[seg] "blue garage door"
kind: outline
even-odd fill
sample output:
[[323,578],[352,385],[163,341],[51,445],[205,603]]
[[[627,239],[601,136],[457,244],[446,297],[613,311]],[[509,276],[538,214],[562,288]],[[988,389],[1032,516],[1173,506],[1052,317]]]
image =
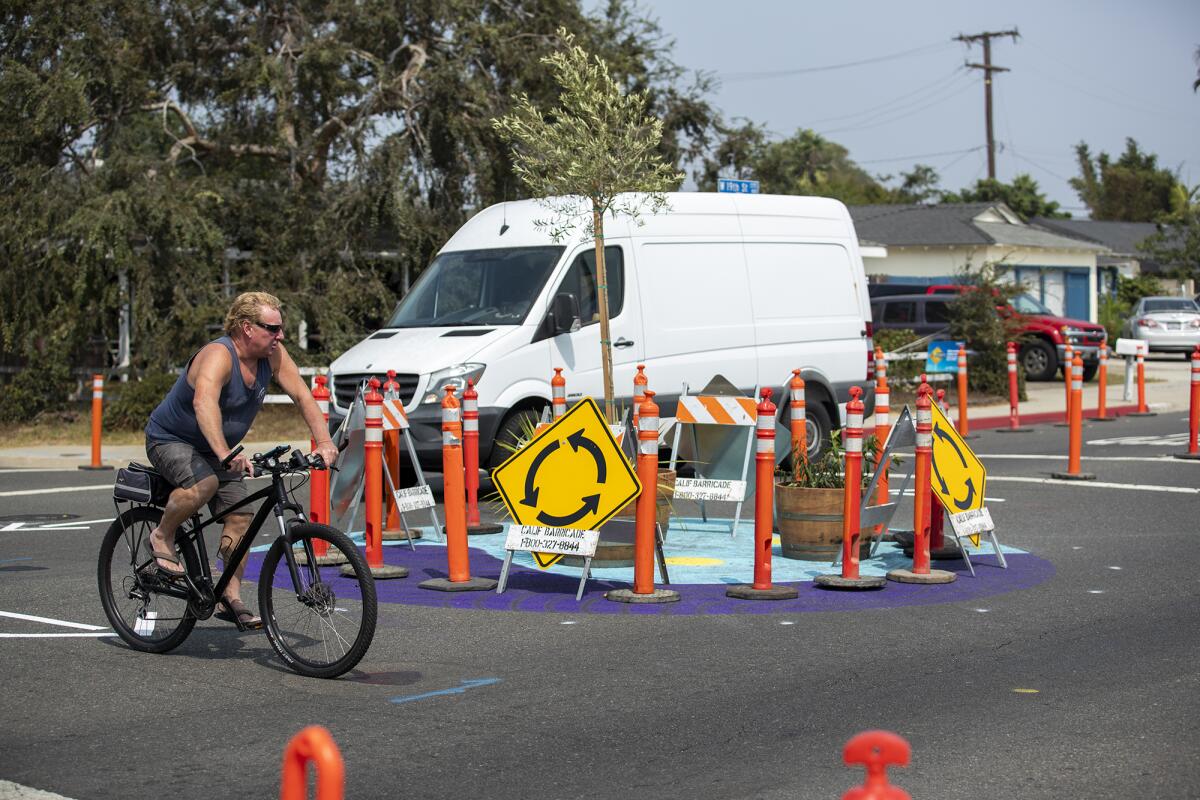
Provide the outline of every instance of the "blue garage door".
[[1088,270],[1067,270],[1065,276],[1065,316],[1076,319],[1089,320],[1089,307]]

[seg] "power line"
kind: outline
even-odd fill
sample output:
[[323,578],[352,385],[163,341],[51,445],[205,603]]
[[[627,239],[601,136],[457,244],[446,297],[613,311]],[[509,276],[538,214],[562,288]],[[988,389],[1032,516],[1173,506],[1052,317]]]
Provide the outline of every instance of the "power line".
[[969,81],[960,86],[954,91],[928,103],[907,110],[903,113],[876,121],[869,120],[861,124],[845,126],[819,131],[823,135],[849,130],[859,131],[889,124],[914,115],[934,106],[939,105],[971,88],[975,81]]
[[945,41],[882,56],[837,64],[769,71],[730,73],[721,76],[723,80],[736,81],[765,79],[820,72],[849,68],[904,58],[938,49],[943,49],[946,45]]
[[984,146],[980,145],[968,149],[930,153],[917,154],[891,158],[879,159],[875,159],[864,161],[856,161],[858,165],[901,161],[906,161],[921,158],[931,158],[954,155],[967,154],[981,150]]
[[856,118],[875,113],[889,113],[894,109],[890,107],[898,105],[911,98],[915,98],[928,92],[931,96],[946,87],[955,82],[956,76],[967,73],[965,66],[959,66],[949,73],[942,76],[930,83],[871,108],[862,109],[853,113],[817,119],[808,122],[809,126],[817,124]]

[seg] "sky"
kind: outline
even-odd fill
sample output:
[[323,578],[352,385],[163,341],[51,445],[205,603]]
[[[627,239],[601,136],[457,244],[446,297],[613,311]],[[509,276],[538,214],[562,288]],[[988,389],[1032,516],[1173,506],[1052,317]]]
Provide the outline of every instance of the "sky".
[[847,148],[851,158],[874,175],[896,175],[921,162],[937,169],[943,189],[958,190],[987,175],[982,70],[964,69],[964,62],[983,63],[982,47],[954,41],[955,35],[1018,29],[1020,37],[992,39],[992,63],[1011,71],[994,75],[993,92],[997,178],[1008,182],[1019,172],[1032,175],[1046,196],[1080,219],[1088,213],[1067,180],[1078,175],[1074,146],[1084,140],[1095,155],[1102,151],[1118,157],[1130,136],[1189,187],[1200,185],[1200,94],[1191,90],[1198,73],[1194,55],[1200,44],[1200,0],[1094,0],[1090,2],[1011,0],[1007,3],[866,0],[816,3],[802,0],[745,0],[735,3],[706,0],[639,0],[638,9],[657,21],[674,44],[673,61],[688,69],[712,73],[722,84],[710,99],[726,119],[744,118],[766,126],[775,140],[809,127]]

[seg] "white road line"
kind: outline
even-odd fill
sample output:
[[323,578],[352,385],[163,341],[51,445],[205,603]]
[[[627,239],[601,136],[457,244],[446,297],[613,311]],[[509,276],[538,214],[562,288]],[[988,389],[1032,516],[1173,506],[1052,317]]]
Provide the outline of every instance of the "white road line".
[[[1191,463],[1200,464],[1200,461],[1190,462],[1182,461],[1171,456],[1147,457],[1107,457],[1081,456],[1082,461],[1125,462],[1180,463]],[[1067,455],[1029,454],[976,454],[980,459],[1036,460],[1057,460],[1062,461],[1067,459]]]
[[0,497],[11,497],[61,493],[66,492],[74,492],[94,490],[103,490],[111,492],[113,488],[112,484],[103,484],[91,486],[78,486],[16,491],[0,492]]
[[44,473],[51,472],[69,472],[74,474],[78,474],[78,467],[62,467],[58,468],[6,468],[0,469],[0,474]]
[[116,636],[117,634],[112,631],[104,631],[102,632],[68,633],[0,633],[0,639],[13,638],[98,638]]
[[0,617],[4,617],[21,620],[48,624],[91,631],[101,631],[108,629],[103,626],[98,626],[23,614],[12,612],[0,611]]
[[1090,487],[1159,492],[1191,494],[1200,494],[1200,488],[1174,487],[1153,485],[1131,484],[1126,484],[1092,481],[1077,481],[1038,477],[1032,477],[998,476],[988,475],[987,480],[989,484],[995,482],[1016,482],[1083,487]]

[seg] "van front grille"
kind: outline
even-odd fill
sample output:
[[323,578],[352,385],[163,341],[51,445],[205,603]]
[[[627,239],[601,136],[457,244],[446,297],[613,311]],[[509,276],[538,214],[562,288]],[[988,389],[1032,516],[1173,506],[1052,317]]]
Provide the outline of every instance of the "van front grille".
[[[382,386],[388,379],[387,373],[345,373],[334,375],[333,382],[335,405],[342,410],[347,410],[353,402],[358,386],[372,377],[378,378]],[[400,385],[399,396],[405,407],[410,404],[414,396],[420,376],[416,374],[396,374],[395,379]]]

